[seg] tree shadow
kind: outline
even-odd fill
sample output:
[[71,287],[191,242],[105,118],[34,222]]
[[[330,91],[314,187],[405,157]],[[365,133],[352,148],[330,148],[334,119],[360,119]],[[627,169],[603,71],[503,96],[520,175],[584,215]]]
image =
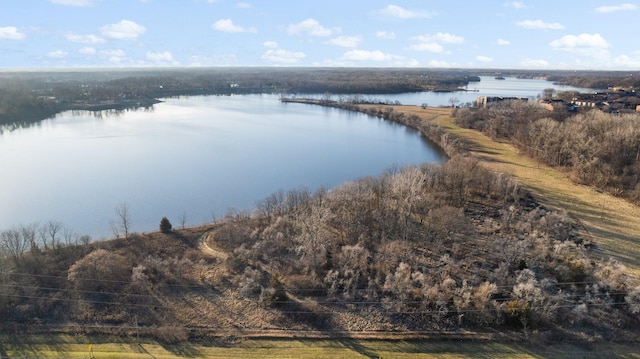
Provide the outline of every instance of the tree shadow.
[[277,308],[280,309],[285,316],[296,323],[304,323],[312,329],[333,340],[347,348],[369,358],[380,358],[380,356],[372,349],[364,345],[356,339],[349,337],[349,330],[341,326],[334,321],[331,313],[322,308],[323,310],[315,310],[299,302],[290,300],[286,303]]
[[305,324],[313,329],[324,333],[329,328],[335,327],[332,319],[330,313],[314,311],[301,303],[289,300],[285,303],[280,305],[277,307],[287,318],[295,323],[300,323]]
[[364,345],[357,340],[353,339],[339,339],[336,341],[345,347],[358,353],[364,356],[369,358],[376,359],[380,358],[380,355],[378,354],[372,349]]

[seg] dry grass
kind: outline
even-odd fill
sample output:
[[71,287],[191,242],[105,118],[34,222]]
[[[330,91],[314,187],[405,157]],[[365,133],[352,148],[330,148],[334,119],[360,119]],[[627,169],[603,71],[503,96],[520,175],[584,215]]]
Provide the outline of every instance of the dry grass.
[[416,106],[393,106],[394,110],[417,115],[425,121],[432,121],[470,144],[471,155],[477,158],[485,166],[495,171],[510,174],[517,178],[521,184],[530,189],[542,204],[557,209],[565,210],[583,226],[583,235],[597,246],[596,254],[602,257],[611,257],[627,266],[636,276],[640,276],[640,208],[624,200],[605,193],[596,192],[593,188],[574,183],[565,173],[542,164],[524,155],[509,143],[495,141],[477,131],[462,128],[454,124],[450,108],[423,108]]

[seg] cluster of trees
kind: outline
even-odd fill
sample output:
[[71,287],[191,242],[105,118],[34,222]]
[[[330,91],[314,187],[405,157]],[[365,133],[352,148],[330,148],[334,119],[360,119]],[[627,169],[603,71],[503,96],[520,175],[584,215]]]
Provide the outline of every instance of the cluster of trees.
[[481,76],[494,76],[499,72],[502,76],[532,79],[545,79],[558,84],[590,89],[601,90],[607,89],[614,86],[632,88],[640,88],[640,71],[604,71],[582,70],[555,70],[551,71],[543,70],[508,70],[500,70],[484,71],[480,70],[476,73]]
[[581,113],[565,118],[553,118],[549,112],[536,104],[517,101],[508,101],[493,104],[484,109],[457,109],[456,120],[459,125],[479,130],[494,138],[506,138],[510,140],[525,153],[547,164],[563,168],[571,172],[578,181],[626,198],[636,203],[640,203],[640,117],[635,114],[614,115],[595,110]]
[[16,81],[9,81],[0,87],[0,135],[4,129],[10,130],[27,126],[34,122],[50,117],[56,114],[60,109],[54,101],[51,101],[47,98],[39,96],[23,83]]
[[561,72],[557,73],[552,73],[547,76],[547,80],[566,85],[585,88],[596,89],[607,89],[613,86],[631,88],[640,88],[640,73],[636,71],[635,72],[621,71],[614,72],[608,71],[598,72],[588,71],[590,72],[565,73]]
[[4,257],[9,259],[15,264],[22,262],[25,257],[29,253],[39,253],[45,251],[53,250],[76,245],[88,245],[91,241],[91,237],[87,235],[80,235],[56,221],[49,221],[43,224],[35,223],[28,225],[22,225],[6,230],[0,231],[0,253]]
[[624,313],[638,313],[638,283],[621,275],[623,269],[615,263],[595,262],[589,259],[587,245],[575,230],[573,221],[564,213],[550,211],[536,206],[524,191],[508,178],[490,173],[469,158],[455,157],[445,165],[413,167],[347,183],[333,190],[278,192],[258,203],[258,216],[237,217],[217,232],[215,243],[233,253],[227,262],[244,294],[250,298],[266,300],[263,293],[270,288],[269,279],[276,275],[293,297],[311,299],[337,310],[392,312],[401,319],[396,324],[416,330],[435,327],[481,325],[548,328],[578,322],[596,327],[632,326],[635,321]]

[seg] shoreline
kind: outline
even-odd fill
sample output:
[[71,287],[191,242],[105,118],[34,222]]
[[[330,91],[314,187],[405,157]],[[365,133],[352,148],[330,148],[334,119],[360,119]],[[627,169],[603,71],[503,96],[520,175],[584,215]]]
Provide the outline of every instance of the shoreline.
[[495,141],[476,131],[459,127],[454,122],[450,112],[452,108],[434,108],[409,105],[359,104],[340,103],[328,101],[297,99],[291,102],[311,104],[353,110],[380,117],[417,129],[433,142],[442,148],[449,157],[459,154],[468,155],[478,160],[481,165],[493,171],[511,176],[532,193],[542,205],[562,211],[566,211],[576,222],[584,238],[595,245],[594,256],[600,258],[609,258],[626,266],[631,275],[640,277],[640,221],[640,207],[613,195],[597,192],[594,188],[574,183],[567,174],[558,169],[548,166],[528,157],[506,141]]
[[[318,99],[302,98],[283,98],[279,100],[284,103],[295,103],[322,106],[358,112],[403,125],[418,131],[431,142],[438,147],[448,158],[468,152],[468,146],[460,139],[447,132],[441,127],[428,120],[434,120],[442,116],[449,116],[452,108],[448,107],[422,107],[415,105],[392,105],[372,103],[352,103]],[[423,115],[426,111],[429,118],[424,122],[417,113],[413,110],[422,110]],[[395,108],[401,108],[403,111],[396,111]],[[412,112],[404,110],[412,109]]]

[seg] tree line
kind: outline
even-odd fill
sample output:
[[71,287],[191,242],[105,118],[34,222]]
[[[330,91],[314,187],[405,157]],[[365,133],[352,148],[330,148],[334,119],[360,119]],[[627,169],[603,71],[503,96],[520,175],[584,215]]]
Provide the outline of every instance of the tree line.
[[522,151],[532,157],[549,165],[565,169],[570,172],[577,182],[593,186],[601,190],[628,199],[636,204],[640,203],[640,117],[636,114],[610,114],[594,110],[566,117],[554,118],[551,113],[536,104],[517,101],[505,101],[480,109],[458,109],[455,114],[457,125],[478,130],[494,138],[507,138]]
[[268,93],[314,93],[377,94],[440,90],[454,90],[480,78],[466,71],[415,69],[369,69],[287,68],[231,68],[223,69],[126,70],[98,72],[82,72],[20,73],[2,74],[0,85],[0,126],[7,128],[27,126],[66,110],[99,110],[151,106],[158,98],[187,95],[218,95]]

